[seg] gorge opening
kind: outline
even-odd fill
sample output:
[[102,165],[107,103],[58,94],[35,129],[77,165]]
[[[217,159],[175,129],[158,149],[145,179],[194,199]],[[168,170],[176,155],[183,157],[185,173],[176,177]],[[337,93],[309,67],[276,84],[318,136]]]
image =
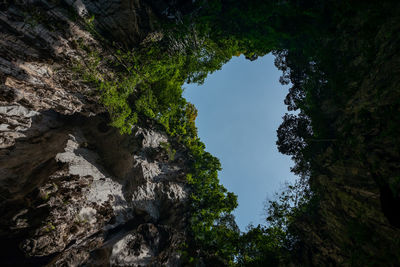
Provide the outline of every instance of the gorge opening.
[[243,232],[249,223],[256,225],[265,223],[265,214],[263,207],[266,199],[272,199],[274,192],[280,192],[285,182],[293,182],[295,178],[294,174],[289,171],[293,164],[289,156],[284,155],[279,152],[276,145],[277,136],[276,131],[282,122],[282,116],[288,112],[283,100],[288,92],[289,85],[282,86],[279,82],[280,72],[274,65],[274,57],[271,53],[254,61],[247,60],[244,56],[234,57],[219,70],[209,75],[203,85],[191,84],[185,84],[184,97],[198,108],[198,115],[196,120],[199,136],[206,146],[206,150],[220,159],[223,170],[219,173],[220,182],[229,190],[238,195],[238,206],[234,212],[238,226]]

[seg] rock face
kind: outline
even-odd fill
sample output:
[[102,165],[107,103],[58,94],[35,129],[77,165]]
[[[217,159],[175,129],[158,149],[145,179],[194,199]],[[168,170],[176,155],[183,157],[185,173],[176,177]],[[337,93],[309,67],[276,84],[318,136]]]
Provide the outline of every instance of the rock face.
[[[21,253],[29,257],[24,263],[52,263],[58,265],[67,264],[75,266],[85,263],[127,265],[148,265],[152,263],[175,264],[178,256],[173,250],[177,249],[184,236],[186,203],[188,192],[185,182],[183,153],[177,151],[174,161],[169,161],[168,156],[160,144],[168,141],[165,135],[152,130],[137,128],[133,136],[121,136],[116,130],[108,128],[105,119],[101,117],[63,116],[53,111],[38,112],[35,116],[25,110],[16,116],[14,107],[7,107],[5,114],[15,119],[31,120],[31,127],[17,133],[25,136],[15,139],[15,144],[1,151],[0,166],[2,174],[1,183],[1,238],[2,245],[7,245],[6,263],[20,263],[21,258],[15,257],[19,247]],[[15,242],[15,246],[8,245]]]
[[[334,101],[330,98],[321,101],[325,118],[331,118],[335,136],[338,140],[314,157],[318,168],[318,174],[314,175],[311,185],[319,191],[318,206],[313,217],[308,214],[304,216],[300,229],[303,238],[305,250],[303,264],[309,266],[398,266],[400,262],[400,175],[400,145],[398,136],[399,130],[400,112],[400,70],[399,66],[400,58],[398,51],[400,39],[395,33],[400,30],[399,15],[400,5],[392,5],[388,3],[384,6],[379,6],[379,12],[386,15],[376,22],[374,31],[369,28],[367,36],[360,35],[352,36],[346,35],[349,28],[358,33],[365,32],[363,24],[356,22],[359,17],[350,19],[350,23],[340,25],[337,41],[332,47],[336,47],[346,60],[345,67],[336,67],[343,73],[358,73],[360,80],[349,75],[351,83],[342,86],[352,93],[341,96],[342,101]],[[359,55],[359,51],[366,51],[365,47],[373,47],[369,56]],[[340,62],[338,57],[334,59]]]
[[[37,265],[74,266],[83,265],[152,266],[176,266],[180,264],[178,250],[184,241],[188,206],[187,202],[189,191],[185,181],[187,166],[185,149],[175,144],[153,125],[135,128],[132,135],[120,135],[118,131],[109,127],[107,118],[93,93],[94,89],[79,80],[73,70],[74,63],[85,57],[86,52],[76,44],[81,42],[92,47],[99,46],[82,24],[73,21],[71,13],[86,16],[87,9],[101,11],[100,7],[102,3],[94,1],[67,1],[54,3],[45,1],[29,1],[22,5],[5,5],[0,13],[0,124],[0,240],[2,265]],[[131,10],[152,13],[150,7],[140,1],[113,1],[107,12],[117,12],[128,2],[132,4]],[[141,22],[136,24],[137,34],[115,33],[129,36],[129,42],[137,42],[147,36],[152,27],[146,27],[140,31],[139,23],[149,24],[148,16],[140,15]],[[168,141],[177,152],[171,160],[165,145]],[[112,14],[102,17],[110,27],[114,27]]]

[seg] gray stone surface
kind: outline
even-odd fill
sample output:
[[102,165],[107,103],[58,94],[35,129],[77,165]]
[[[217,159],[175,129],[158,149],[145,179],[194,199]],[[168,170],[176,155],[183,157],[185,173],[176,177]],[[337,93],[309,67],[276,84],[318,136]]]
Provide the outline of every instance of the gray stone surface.
[[[10,5],[7,11],[0,11],[0,103],[0,248],[2,264],[25,265],[77,266],[81,265],[144,266],[179,266],[179,255],[177,251],[185,236],[189,192],[185,180],[187,169],[186,151],[153,126],[134,127],[132,135],[120,135],[118,131],[107,126],[107,118],[92,88],[83,82],[73,71],[74,64],[87,56],[77,43],[100,49],[98,44],[86,30],[84,26],[72,21],[64,7],[40,0],[28,2],[42,11],[40,20],[19,15],[30,13],[27,6]],[[97,10],[101,14],[108,5],[107,15],[95,23],[109,23],[110,28],[105,30],[121,29],[115,36],[128,36],[127,41],[132,42],[140,41],[151,34],[150,6],[142,1],[83,1],[65,1],[78,11],[79,16],[85,17]],[[177,151],[174,160],[170,160],[162,144],[170,141],[172,147]],[[121,28],[121,19],[137,19]],[[129,3],[129,8],[121,15],[115,13]],[[101,65],[99,71],[107,72]],[[126,35],[132,29],[133,36]]]

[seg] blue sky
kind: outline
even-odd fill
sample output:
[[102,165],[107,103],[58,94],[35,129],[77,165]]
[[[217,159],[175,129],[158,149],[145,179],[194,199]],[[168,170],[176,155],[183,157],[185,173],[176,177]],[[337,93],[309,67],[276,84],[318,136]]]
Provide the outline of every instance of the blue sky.
[[243,56],[235,57],[220,70],[210,75],[203,85],[185,85],[184,95],[187,100],[195,105],[198,110],[198,116],[196,120],[199,136],[206,146],[206,150],[220,159],[223,169],[219,174],[220,181],[227,189],[238,195],[239,206],[234,213],[239,226],[243,232],[249,223],[256,225],[263,222],[263,205],[267,197],[273,197],[273,193],[282,189],[284,181],[293,181],[294,177],[289,168],[294,165],[289,157],[279,153],[276,146],[276,131],[282,121],[282,117],[287,111],[283,102],[288,90],[288,86],[282,86],[278,81],[281,73],[273,64],[274,57],[269,54],[252,62],[247,60]]

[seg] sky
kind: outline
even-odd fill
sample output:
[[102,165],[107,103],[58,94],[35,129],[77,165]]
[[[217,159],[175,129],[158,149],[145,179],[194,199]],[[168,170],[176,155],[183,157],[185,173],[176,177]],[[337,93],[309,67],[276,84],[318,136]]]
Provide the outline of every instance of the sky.
[[243,56],[235,57],[219,70],[209,75],[203,85],[185,84],[184,96],[187,100],[195,105],[198,110],[196,122],[200,139],[205,143],[207,151],[220,159],[222,167],[219,177],[221,183],[230,191],[238,195],[238,207],[234,212],[238,226],[243,232],[249,223],[256,225],[264,223],[263,207],[267,198],[272,199],[274,193],[282,189],[285,181],[294,181],[294,175],[289,171],[293,164],[290,157],[279,153],[276,146],[276,131],[282,121],[283,116],[287,110],[283,102],[289,88],[279,83],[280,72],[274,65],[274,57],[269,54],[254,61],[246,60]]

